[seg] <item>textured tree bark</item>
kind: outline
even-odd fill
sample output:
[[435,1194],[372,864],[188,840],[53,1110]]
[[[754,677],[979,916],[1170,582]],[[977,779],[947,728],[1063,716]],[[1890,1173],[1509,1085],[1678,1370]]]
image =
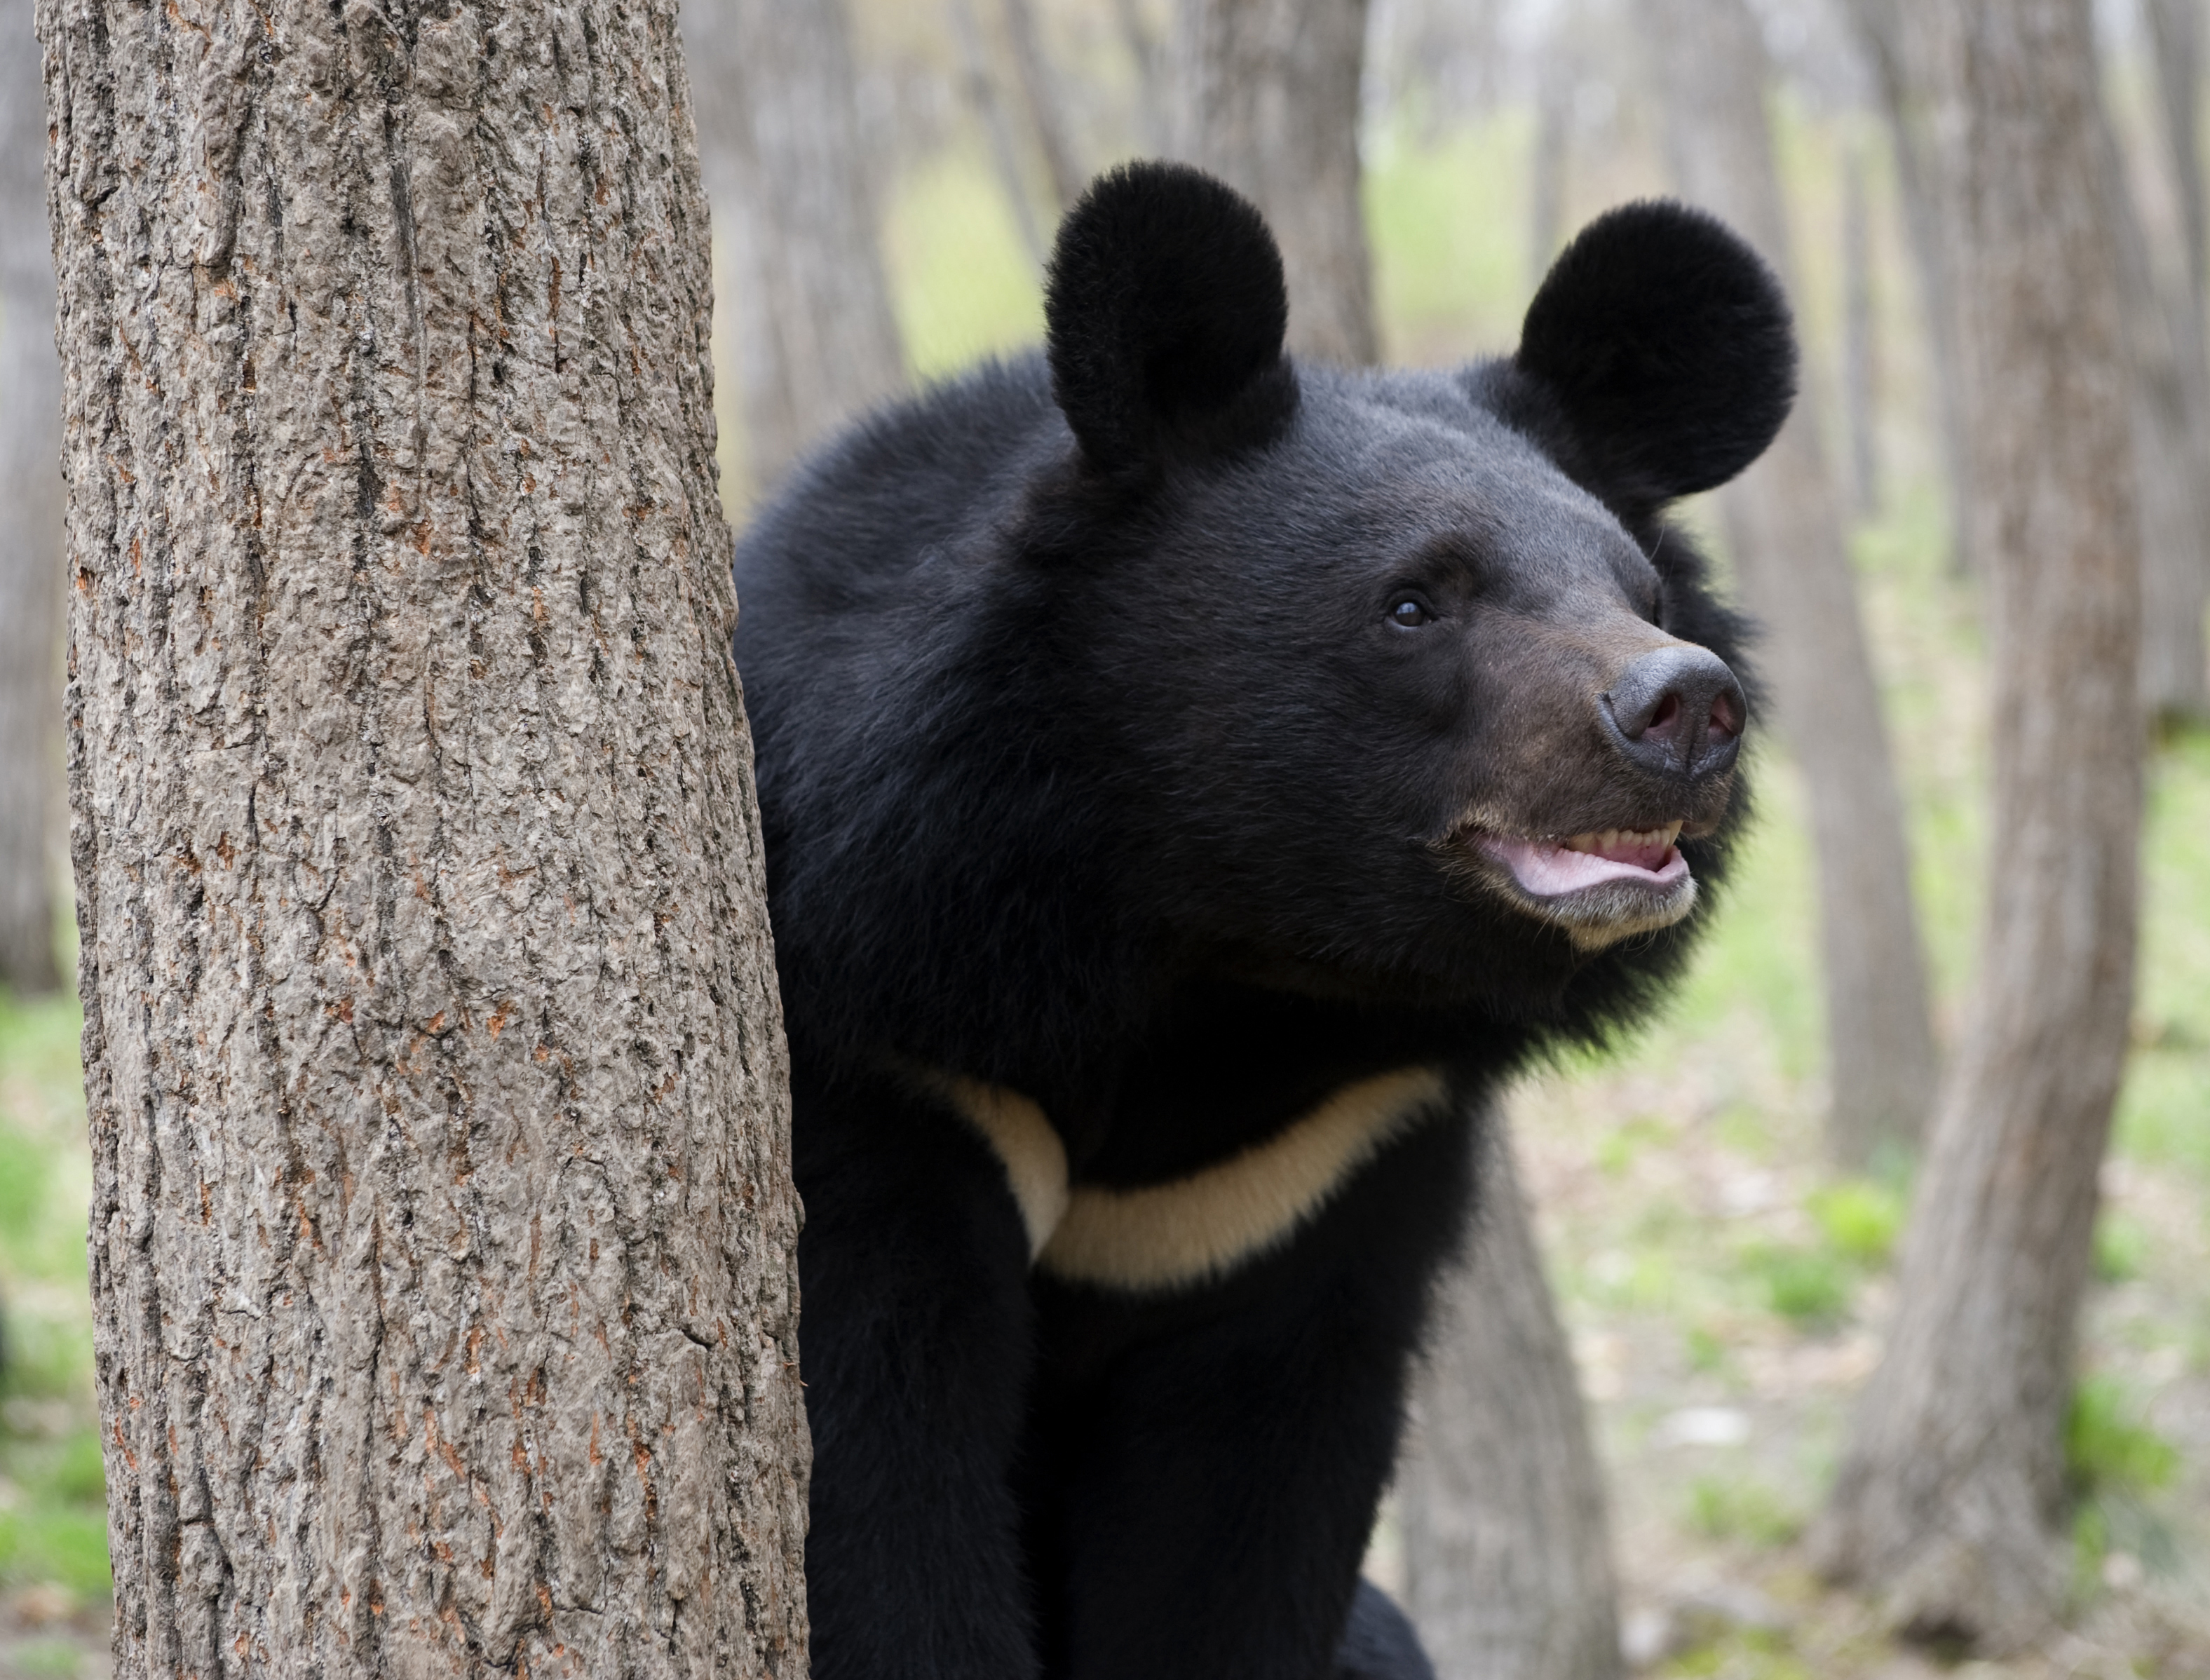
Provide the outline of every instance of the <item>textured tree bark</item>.
[[2140,613],[2122,299],[2097,131],[2098,92],[2090,0],[1941,0],[1928,4],[1933,82],[1949,100],[1935,126],[1959,283],[1978,300],[1965,342],[1973,448],[1971,503],[1986,583],[1995,792],[1979,978],[1918,1186],[1886,1357],[1860,1401],[1832,1501],[1814,1539],[1823,1568],[1880,1592],[1898,1625],[2005,1648],[2035,1636],[2063,1581],[2062,1422],[2072,1386],[2076,1315],[2087,1271],[2101,1157],[2125,1052],[2133,975],[2142,733],[2135,683]]
[[1178,18],[1178,150],[1190,161],[1212,172],[1249,196],[1265,214],[1281,246],[1290,303],[1288,347],[1296,355],[1351,365],[1371,365],[1379,356],[1370,261],[1363,221],[1357,132],[1368,0],[1181,0]]
[[[2178,296],[2166,295],[2128,193],[2114,202],[2126,215],[2126,283],[2140,383],[2136,396],[2135,444],[2142,475],[2142,700],[2153,717],[2200,717],[2210,705],[2210,676],[2206,675],[2205,611],[2210,605],[2210,360],[2204,343],[2204,193],[2200,148],[2199,91],[2201,64],[2198,0],[2147,0],[2164,147],[2180,210],[2183,252]],[[2123,163],[2113,145],[2117,188],[2125,189]]]
[[1552,1302],[1501,1115],[1486,1127],[1481,1217],[1470,1258],[1443,1284],[1432,1350],[1416,1381],[1411,1429],[1397,1482],[1406,1565],[1407,1606],[1443,1680],[1610,1680],[1621,1671],[1621,1646],[1602,1472],[1593,1450],[1570,1349]]
[[1968,446],[1960,365],[1961,305],[1953,275],[1947,229],[1934,179],[1935,137],[1931,130],[1934,94],[1925,81],[1924,21],[1919,9],[1905,0],[1846,0],[1846,9],[1877,87],[1897,168],[1897,178],[1934,371],[1937,428],[1948,496],[1953,565],[1959,571],[1976,571],[1965,490]]
[[683,31],[696,85],[708,91],[697,117],[700,149],[716,205],[728,209],[724,233],[732,263],[739,388],[748,472],[756,493],[770,488],[799,455],[839,424],[893,393],[903,381],[903,355],[879,245],[876,208],[860,136],[844,0],[690,0],[683,6]]
[[800,1391],[785,1065],[741,698],[730,655],[729,540],[713,483],[708,234],[673,5],[662,0],[330,7],[302,0],[41,0],[64,378],[72,601],[67,705],[94,1188],[90,1240],[120,1675],[803,1675],[801,1550],[808,1455]]
[[[1831,1089],[1827,1141],[1839,1163],[1862,1169],[1882,1143],[1915,1145],[1932,1104],[1937,1075],[1901,807],[1845,540],[1845,521],[1820,438],[1819,403],[1807,396],[1764,456],[1720,496],[1743,594],[1768,631],[1766,667],[1783,733],[1804,773],[1816,852]],[[1764,101],[1769,72],[1757,23],[1742,0],[1639,0],[1646,41],[1664,82],[1668,145],[1682,194],[1737,227],[1786,281],[1791,272],[1787,228]]]
[[51,991],[61,984],[55,952],[56,910],[52,855],[61,801],[63,589],[60,378],[52,333],[54,305],[43,166],[46,124],[31,0],[0,3],[0,983],[27,994]]

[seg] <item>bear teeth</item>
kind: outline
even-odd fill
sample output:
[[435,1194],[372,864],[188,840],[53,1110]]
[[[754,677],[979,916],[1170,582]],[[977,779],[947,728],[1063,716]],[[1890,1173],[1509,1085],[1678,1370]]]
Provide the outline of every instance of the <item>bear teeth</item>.
[[1670,849],[1677,838],[1684,824],[1676,820],[1659,828],[1641,831],[1617,830],[1584,832],[1567,837],[1559,843],[1566,849],[1603,856],[1615,856],[1623,850],[1642,850],[1647,849]]

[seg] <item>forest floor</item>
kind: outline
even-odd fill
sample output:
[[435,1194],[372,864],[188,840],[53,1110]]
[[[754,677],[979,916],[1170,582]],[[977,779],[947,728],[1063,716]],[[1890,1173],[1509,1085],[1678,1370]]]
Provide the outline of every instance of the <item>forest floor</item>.
[[[1609,1473],[1627,1644],[1665,1675],[1906,1680],[1960,1669],[1953,1654],[1913,1649],[1885,1638],[1873,1606],[1821,1585],[1806,1559],[1803,1535],[1832,1477],[1854,1394],[1877,1361],[1893,1293],[1889,1261],[1904,1203],[1899,1186],[1832,1179],[1821,1169],[1814,1093],[1706,1042],[1637,1066],[1540,1078],[1524,1091],[1513,1113],[1515,1141],[1594,1412]],[[2063,1630],[2017,1660],[1963,1664],[1974,1680],[2210,1679],[2210,1231],[2201,1174],[2132,1140],[2110,1159],[2068,1456],[2080,1498],[2074,1533],[2074,1600]]]

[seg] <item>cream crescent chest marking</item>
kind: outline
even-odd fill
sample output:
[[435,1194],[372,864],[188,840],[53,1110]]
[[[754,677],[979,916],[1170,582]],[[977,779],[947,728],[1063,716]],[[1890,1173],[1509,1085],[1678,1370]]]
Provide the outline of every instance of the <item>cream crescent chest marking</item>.
[[1177,1181],[1130,1188],[1069,1185],[1065,1147],[1037,1104],[1016,1092],[959,1076],[940,1076],[933,1081],[1001,1159],[1028,1233],[1032,1260],[1055,1277],[1136,1291],[1159,1291],[1208,1281],[1279,1245],[1317,1212],[1344,1182],[1392,1141],[1434,1114],[1447,1093],[1440,1071],[1423,1067],[1398,1070],[1346,1085],[1275,1136]]
[[929,1081],[981,1135],[1002,1163],[1029,1237],[1031,1261],[1037,1260],[1066,1214],[1070,1202],[1069,1169],[1063,1143],[1036,1102],[1007,1089],[959,1075],[935,1075]]

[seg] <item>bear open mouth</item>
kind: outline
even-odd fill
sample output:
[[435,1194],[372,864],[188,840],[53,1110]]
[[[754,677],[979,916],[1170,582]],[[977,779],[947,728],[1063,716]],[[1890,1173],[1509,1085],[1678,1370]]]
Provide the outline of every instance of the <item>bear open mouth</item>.
[[1553,841],[1482,835],[1481,843],[1508,868],[1519,887],[1537,897],[1554,897],[1610,882],[1631,882],[1655,888],[1669,887],[1688,876],[1688,865],[1674,844],[1683,825],[1678,821],[1649,830],[1615,830],[1583,833]]
[[1686,860],[1675,843],[1688,824],[1676,820],[1649,829],[1597,831],[1551,838],[1514,836],[1480,825],[1458,830],[1453,851],[1476,864],[1479,879],[1523,912],[1563,929],[1579,949],[1592,952],[1627,937],[1670,926],[1690,914],[1699,889]]

